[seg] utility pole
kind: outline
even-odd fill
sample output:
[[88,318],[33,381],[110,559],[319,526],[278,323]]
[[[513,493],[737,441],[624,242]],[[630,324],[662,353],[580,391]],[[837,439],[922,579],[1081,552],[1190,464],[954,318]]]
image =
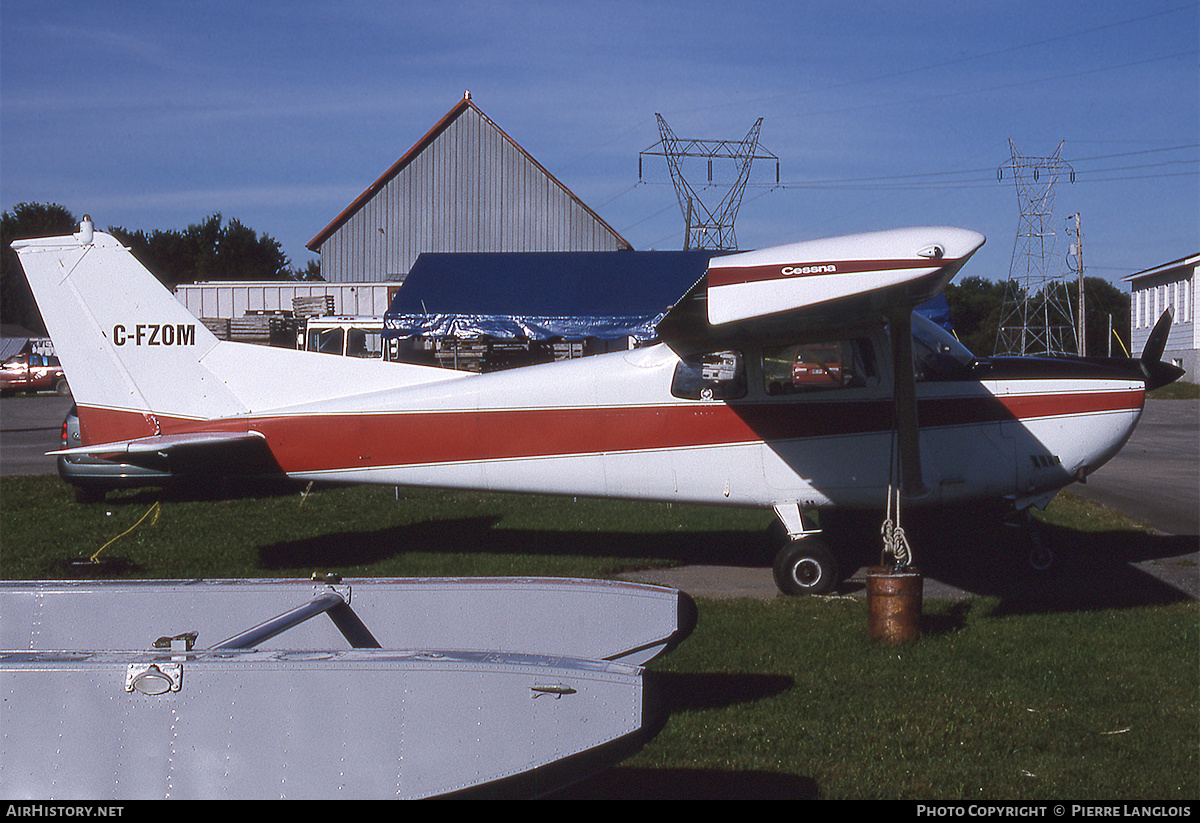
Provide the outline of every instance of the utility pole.
[[1070,246],[1069,256],[1073,256],[1078,274],[1077,338],[1079,356],[1086,356],[1086,320],[1083,247],[1081,227],[1081,215],[1077,212],[1067,220],[1074,219],[1074,241]]

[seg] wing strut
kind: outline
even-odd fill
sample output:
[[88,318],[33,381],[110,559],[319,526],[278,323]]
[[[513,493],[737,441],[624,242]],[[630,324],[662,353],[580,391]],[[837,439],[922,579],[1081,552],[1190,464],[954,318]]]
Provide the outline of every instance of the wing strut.
[[912,342],[912,327],[911,312],[907,307],[890,314],[889,325],[893,358],[895,421],[899,444],[900,460],[900,485],[905,498],[919,498],[924,496],[929,492],[923,481],[921,465]]

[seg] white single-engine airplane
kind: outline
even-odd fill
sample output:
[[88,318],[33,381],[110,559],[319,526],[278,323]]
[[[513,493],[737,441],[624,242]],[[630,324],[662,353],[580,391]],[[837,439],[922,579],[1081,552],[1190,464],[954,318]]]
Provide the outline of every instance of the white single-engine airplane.
[[1147,390],[1178,378],[1182,371],[1159,361],[1170,321],[1165,314],[1141,359],[1049,358],[976,359],[950,335],[912,310],[937,295],[985,240],[978,232],[946,227],[912,228],[807,242],[713,258],[706,274],[657,326],[662,343],[626,351],[479,375],[411,364],[350,359],[334,371],[323,366],[327,355],[218,340],[123,247],[85,218],[75,235],[13,243],[77,400],[83,447],[66,451],[169,466],[173,472],[280,473],[297,480],[443,487],[773,508],[790,537],[775,559],[776,580],[785,593],[826,593],[839,582],[838,559],[809,526],[808,512],[840,509],[890,511],[890,503],[923,506],[1005,500],[1018,510],[1045,503],[1064,486],[1084,479],[1117,453],[1135,428]]

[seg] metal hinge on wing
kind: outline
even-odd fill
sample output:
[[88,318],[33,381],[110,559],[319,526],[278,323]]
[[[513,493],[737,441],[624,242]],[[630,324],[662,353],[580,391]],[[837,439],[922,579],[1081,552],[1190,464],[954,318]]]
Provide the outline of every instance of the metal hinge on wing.
[[569,686],[562,684],[548,684],[542,685],[536,684],[531,687],[531,691],[535,693],[531,696],[535,699],[543,694],[548,694],[553,695],[555,699],[559,699],[563,695],[575,694],[576,690]]

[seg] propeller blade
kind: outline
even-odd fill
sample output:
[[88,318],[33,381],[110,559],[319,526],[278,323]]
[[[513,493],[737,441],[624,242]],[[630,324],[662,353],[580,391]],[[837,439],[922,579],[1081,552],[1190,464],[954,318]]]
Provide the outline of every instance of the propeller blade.
[[1172,308],[1167,308],[1160,317],[1149,335],[1140,360],[1141,370],[1146,380],[1146,391],[1150,391],[1173,382],[1185,374],[1185,369],[1161,361],[1173,320]]
[[1168,307],[1162,314],[1156,323],[1147,339],[1141,359],[1144,363],[1160,361],[1168,338],[1173,318],[1172,309]]

